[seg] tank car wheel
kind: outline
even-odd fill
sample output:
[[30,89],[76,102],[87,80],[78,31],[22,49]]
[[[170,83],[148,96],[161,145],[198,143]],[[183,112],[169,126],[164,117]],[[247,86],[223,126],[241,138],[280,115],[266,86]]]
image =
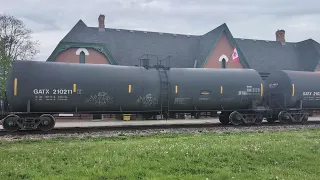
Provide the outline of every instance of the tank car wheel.
[[263,115],[259,114],[257,116],[256,114],[256,119],[254,123],[257,124],[257,125],[262,123],[263,119]]
[[273,123],[278,119],[274,117],[270,118],[267,118],[267,122],[269,123]]
[[281,111],[278,116],[279,121],[282,123],[288,123],[292,122],[290,116],[290,114],[289,113],[285,111]]
[[38,128],[43,131],[48,131],[54,128],[55,124],[55,119],[52,115],[48,114],[44,114],[39,117],[40,121],[43,121],[39,124]]
[[220,123],[224,125],[228,125],[230,123],[229,118],[229,117],[223,114],[221,114],[220,116],[219,114],[219,119]]
[[231,113],[229,117],[230,122],[234,125],[240,125],[243,121],[242,120],[242,116],[239,112],[235,111]]
[[3,123],[2,125],[5,130],[10,132],[14,132],[19,130],[20,128],[17,121],[21,118],[20,117],[16,115],[8,115],[8,116],[4,118]]

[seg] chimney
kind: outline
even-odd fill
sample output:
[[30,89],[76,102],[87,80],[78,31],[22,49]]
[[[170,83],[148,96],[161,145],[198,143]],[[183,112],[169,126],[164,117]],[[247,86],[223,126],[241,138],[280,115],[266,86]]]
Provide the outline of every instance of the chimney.
[[279,41],[283,46],[285,43],[285,30],[277,30],[275,34],[276,34],[276,40]]
[[105,15],[100,14],[98,20],[99,25],[99,29],[103,29],[104,31],[105,25],[104,23],[105,19]]

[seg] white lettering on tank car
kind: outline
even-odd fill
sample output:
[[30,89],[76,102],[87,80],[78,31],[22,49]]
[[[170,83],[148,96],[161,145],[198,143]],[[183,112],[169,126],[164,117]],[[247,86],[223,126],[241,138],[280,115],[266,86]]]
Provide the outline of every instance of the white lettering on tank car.
[[246,90],[242,90],[238,91],[238,95],[241,95],[246,96],[251,95],[255,96],[256,95],[260,95],[260,86],[259,88],[255,88],[252,86],[248,86],[247,85]]
[[312,95],[312,92],[303,92],[303,96],[308,96]]
[[306,92],[302,92],[302,96],[303,96],[302,100],[315,101],[313,100],[319,101],[320,99],[320,92],[316,91],[315,92],[305,91]]
[[77,89],[77,94],[82,94],[82,91],[84,90],[80,89]]
[[230,97],[228,98],[221,98],[220,101],[225,102],[230,102],[234,100],[234,98]]
[[320,96],[320,92],[303,92],[303,96]]
[[199,98],[200,101],[205,101],[210,100],[210,98]]
[[[65,95],[69,95],[73,94],[73,90],[71,89],[51,89],[53,90],[47,89],[35,89],[34,88],[33,93],[35,96],[35,100],[39,101],[43,100],[48,101],[56,101],[54,100],[62,101],[66,101],[68,100],[68,96]],[[56,95],[58,96],[55,96]]]
[[260,92],[260,88],[254,88],[251,86],[247,86],[247,93],[253,93]]
[[72,94],[73,91],[72,90],[64,89],[53,89],[53,94],[55,95],[56,94],[63,95]]
[[247,95],[249,94],[245,91],[240,91],[239,90],[238,95]]
[[190,102],[190,98],[175,98],[174,100],[174,104],[183,105],[188,103],[189,100]]
[[49,89],[34,89],[33,92],[35,95],[39,95],[40,94],[41,95],[46,94],[50,94],[50,93]]
[[43,96],[35,96],[35,100],[43,100],[42,97]]
[[72,94],[73,92],[73,90],[71,89],[53,89],[50,93],[50,89],[34,89],[33,92],[33,94],[38,95],[51,95],[49,94],[58,95],[65,95]]
[[272,89],[277,87],[278,85],[278,83],[272,83],[274,84],[269,84],[269,88]]

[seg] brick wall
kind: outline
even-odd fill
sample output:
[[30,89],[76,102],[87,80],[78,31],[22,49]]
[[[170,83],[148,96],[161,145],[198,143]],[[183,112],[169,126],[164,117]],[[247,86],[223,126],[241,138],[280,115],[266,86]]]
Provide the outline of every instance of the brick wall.
[[61,62],[76,63],[80,63],[80,54],[79,54],[82,50],[85,54],[85,63],[94,64],[109,64],[109,62],[107,58],[101,53],[95,50],[96,49],[86,48],[70,48],[66,50],[57,55],[56,60],[56,62]]

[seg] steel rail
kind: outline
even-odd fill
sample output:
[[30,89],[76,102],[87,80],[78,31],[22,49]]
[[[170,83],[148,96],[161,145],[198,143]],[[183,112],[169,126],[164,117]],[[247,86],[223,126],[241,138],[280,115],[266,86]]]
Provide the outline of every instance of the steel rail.
[[309,121],[305,124],[297,123],[291,123],[286,124],[278,122],[272,123],[264,122],[258,125],[241,125],[237,126],[233,125],[224,125],[220,123],[214,122],[216,123],[193,124],[159,124],[153,125],[155,124],[149,125],[125,125],[99,126],[77,127],[61,127],[55,128],[47,132],[39,130],[22,130],[15,132],[8,132],[4,130],[0,130],[0,137],[10,135],[18,136],[31,135],[40,135],[61,134],[65,134],[86,133],[97,132],[120,131],[144,130],[167,129],[196,128],[220,128],[239,129],[251,127],[255,127],[259,128],[270,127],[302,126],[302,127],[310,125],[315,125],[320,124],[320,121]]

